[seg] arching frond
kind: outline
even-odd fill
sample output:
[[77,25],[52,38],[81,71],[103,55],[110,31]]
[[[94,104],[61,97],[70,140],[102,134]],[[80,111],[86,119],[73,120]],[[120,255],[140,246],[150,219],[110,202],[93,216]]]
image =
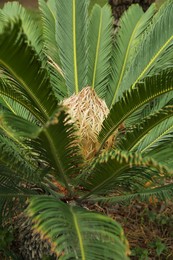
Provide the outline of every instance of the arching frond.
[[46,56],[48,69],[50,71],[50,75],[51,83],[58,100],[60,100],[66,96],[67,96],[67,88],[65,84],[63,72],[62,72],[60,59],[59,54],[59,50],[56,38],[57,32],[57,18],[56,5],[56,1],[52,0],[49,0],[46,4],[45,0],[39,0],[39,7],[41,19],[42,36],[43,46],[43,51]]
[[172,105],[173,96],[173,92],[171,91],[156,98],[147,104],[146,104],[142,107],[136,111],[127,119],[125,123],[127,127],[134,124],[138,123],[139,121],[143,119],[147,116],[151,115],[154,113],[156,113],[161,109],[168,105]]
[[138,151],[145,154],[152,149],[154,149],[162,143],[164,143],[173,133],[173,117],[171,117],[162,122],[156,127],[149,132],[143,140],[142,139],[138,146]]
[[27,35],[28,40],[38,53],[40,53],[42,49],[41,36],[41,31],[39,27],[39,24],[31,15],[28,10],[23,7],[17,1],[15,2],[7,2],[4,6],[2,10],[2,18],[0,18],[1,24],[4,24],[8,22],[9,20],[14,21],[20,18],[22,22],[22,25],[25,35]]
[[70,95],[74,93],[78,93],[81,89],[87,85],[87,77],[86,79],[87,70],[87,16],[88,0],[74,0],[68,1],[68,5],[64,0],[59,0],[57,3],[58,26],[57,35],[58,44],[60,52],[60,59],[68,90],[68,94]]
[[[158,133],[158,125],[161,124],[162,126],[162,133],[164,134],[166,130],[167,129],[163,127],[166,123],[166,121],[170,121],[170,123],[173,122],[173,108],[172,106],[168,106],[151,115],[150,115],[143,120],[139,123],[133,126],[133,129],[127,133],[124,137],[120,142],[120,145],[121,149],[126,150],[137,150],[141,152],[141,145],[146,142],[145,140],[152,137],[156,139],[159,136],[156,134],[156,130]],[[163,123],[163,124],[160,123],[164,122]]]
[[96,260],[117,259],[122,260],[129,259],[127,256],[129,250],[122,229],[115,221],[108,217],[95,213],[90,212],[78,207],[58,201],[56,198],[43,196],[39,196],[31,199],[26,213],[31,217],[34,224],[35,231],[41,234],[44,238],[48,239],[52,248],[52,251],[56,253],[58,258],[71,259],[76,259],[78,258],[84,260],[90,259]]
[[39,176],[40,171],[39,170],[38,165],[34,162],[33,158],[29,157],[29,155],[26,150],[22,149],[21,148],[20,146],[13,141],[8,138],[4,136],[0,135],[0,147],[1,151],[0,156],[0,165],[5,167],[11,171],[9,172],[13,172],[13,177],[20,180],[21,181],[27,182],[28,181],[37,183],[38,179],[40,180],[41,175]]
[[140,192],[127,194],[114,196],[100,197],[93,197],[89,198],[89,201],[96,203],[97,202],[101,204],[102,205],[106,204],[107,205],[113,205],[116,203],[130,201],[135,199],[139,199],[143,201],[153,200],[153,202],[156,198],[160,200],[167,200],[172,198],[173,194],[173,184],[166,184],[168,185],[163,185],[163,186],[150,189],[140,190]]
[[40,146],[45,148],[45,158],[50,161],[50,165],[55,168],[56,172],[55,177],[59,180],[65,185],[67,189],[70,189],[68,184],[73,182],[70,180],[71,176],[75,177],[74,176],[80,172],[79,166],[82,162],[82,158],[81,158],[78,144],[77,139],[78,141],[76,130],[69,120],[68,115],[64,112],[60,110],[43,128],[38,137],[39,137]]
[[20,104],[15,101],[15,100],[2,95],[0,98],[0,103],[3,107],[5,111],[6,108],[6,110],[11,111],[14,115],[18,115],[18,116],[23,118],[30,122],[34,123],[35,124],[39,121],[37,120],[36,119],[33,114],[31,114],[29,110],[28,110]]
[[131,115],[141,107],[145,104],[157,97],[172,90],[173,90],[173,70],[166,70],[159,74],[151,77],[145,78],[144,82],[138,83],[137,83],[135,88],[130,89],[129,91],[125,92],[123,96],[119,101],[115,103],[110,112],[108,116],[104,121],[103,123],[103,127],[99,135],[99,139],[101,143],[99,151],[101,150],[106,140],[111,136],[121,123],[122,123]]
[[21,22],[17,22],[12,25],[9,24],[4,28],[4,32],[0,36],[0,63],[7,68],[16,79],[21,85],[24,90],[33,102],[33,106],[37,108],[41,112],[42,116],[42,121],[47,121],[55,109],[57,103],[52,91],[49,78],[48,73],[43,67],[42,69],[42,63],[36,53],[26,41],[26,37],[23,33],[21,29]]
[[173,22],[173,15],[172,17],[173,7],[172,0],[166,1],[166,3],[162,5],[158,12],[154,17],[151,23],[149,32],[144,39],[139,47],[139,50],[135,58],[131,64],[131,66],[124,78],[122,85],[122,89],[123,91],[127,89],[132,85],[135,86],[136,82],[138,82],[147,75],[153,75],[154,71],[160,71],[167,68],[172,67],[172,62],[173,58],[172,54],[173,42],[173,30],[171,25]]
[[54,5],[54,12],[53,14],[53,10],[50,9],[49,4],[50,1],[46,2],[45,0],[39,0],[39,8],[41,17],[42,33],[42,37],[44,49],[42,50],[45,52],[46,56],[50,57],[56,64],[60,66],[60,62],[58,46],[56,39],[56,30],[57,16],[55,16],[56,14],[56,3],[54,0],[52,1]]
[[[42,114],[35,106],[34,108],[32,101],[25,91],[20,89],[20,85],[18,85],[14,84],[13,80],[11,81],[6,80],[1,77],[0,80],[0,91],[1,99],[0,104],[9,109],[12,113],[20,115],[21,111],[18,110],[25,108],[23,109],[28,112],[25,112],[32,117],[33,117],[39,121],[43,122]],[[13,107],[15,106],[16,108]]]
[[111,107],[122,93],[121,86],[122,81],[124,77],[126,71],[129,66],[129,64],[134,57],[134,55],[137,50],[141,37],[142,33],[144,32],[147,27],[149,22],[154,14],[155,10],[155,6],[153,4],[150,8],[144,15],[142,8],[137,5],[132,5],[124,14],[121,18],[119,22],[119,27],[117,32],[115,36],[115,40],[112,52],[111,69],[111,76],[108,91],[106,98],[107,104]]
[[21,139],[24,137],[32,138],[37,136],[40,129],[39,127],[25,119],[22,118],[7,111],[0,111],[0,128],[3,129],[4,133],[8,136],[9,133],[9,138],[11,138],[13,137],[20,140]]
[[[116,191],[121,183],[122,185],[124,180],[128,181],[128,177],[131,178],[135,176],[137,179],[137,176],[142,179],[147,181],[149,179],[157,177],[157,181],[159,178],[159,174],[163,174],[163,176],[166,174],[173,173],[168,169],[164,165],[160,164],[151,158],[144,158],[138,153],[133,153],[116,149],[109,152],[105,152],[96,159],[95,163],[91,169],[89,170],[89,174],[85,173],[86,175],[85,179],[83,180],[82,185],[90,191],[80,199],[82,200],[94,194],[108,194],[111,190]],[[145,172],[144,169],[147,168],[155,169],[155,171],[149,172],[151,171]],[[133,176],[131,170],[134,166],[135,170]]]
[[92,87],[101,98],[104,98],[106,93],[108,81],[108,76],[110,72],[110,62],[112,47],[112,22],[113,24],[111,13],[111,9],[106,4],[102,9],[99,5],[95,5],[91,13],[90,22],[89,24],[88,43],[88,85]]
[[153,149],[150,150],[145,153],[145,156],[150,156],[154,159],[167,166],[168,168],[173,169],[173,162],[172,158],[173,144],[172,146],[173,135],[170,135],[168,139],[168,136],[166,140],[165,139],[163,144],[162,141],[160,144]]

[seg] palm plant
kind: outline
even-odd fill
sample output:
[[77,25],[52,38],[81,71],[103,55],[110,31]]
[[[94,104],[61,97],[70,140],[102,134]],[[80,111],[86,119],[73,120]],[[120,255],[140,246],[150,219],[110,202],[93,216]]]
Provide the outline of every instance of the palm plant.
[[139,5],[132,5],[121,18],[118,31],[114,35],[111,11],[109,6],[94,6],[89,17],[87,12],[89,1],[83,0],[49,0],[46,4],[45,0],[39,0],[39,6],[41,22],[37,24],[25,9],[17,3],[7,3],[0,13],[1,26],[0,39],[0,61],[1,69],[0,86],[1,120],[0,137],[0,208],[2,225],[9,223],[8,218],[23,211],[33,223],[33,229],[49,242],[52,251],[61,259],[128,259],[128,246],[121,227],[111,218],[90,210],[90,206],[99,203],[108,205],[135,198],[143,199],[153,197],[164,199],[172,197],[173,185],[166,180],[172,173],[172,163],[171,154],[172,150],[173,114],[172,100],[173,80],[172,52],[173,38],[172,19],[173,1],[169,0],[160,7],[153,4],[145,14]]

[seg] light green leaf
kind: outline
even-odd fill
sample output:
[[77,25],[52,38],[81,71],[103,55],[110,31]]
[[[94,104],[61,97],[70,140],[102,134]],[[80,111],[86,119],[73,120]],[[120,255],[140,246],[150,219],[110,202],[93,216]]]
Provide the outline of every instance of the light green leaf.
[[124,76],[124,75],[128,68],[138,48],[143,33],[147,27],[155,11],[155,7],[153,4],[146,13],[143,12],[141,7],[137,5],[131,5],[121,18],[119,22],[119,27],[117,32],[115,36],[114,44],[112,53],[111,68],[111,74],[107,97],[106,98],[107,103],[111,107],[118,99],[118,97],[122,95],[122,91],[121,86]]
[[122,89],[123,91],[127,89],[132,85],[135,87],[135,84],[148,75],[153,75],[156,71],[159,72],[164,69],[172,67],[173,61],[172,49],[173,47],[173,29],[171,25],[173,22],[173,18],[172,14],[173,10],[173,4],[172,0],[170,0],[163,4],[156,15],[153,18],[150,25],[150,29],[147,30],[146,36],[141,43],[138,49],[139,50],[128,71],[126,74],[122,83]]
[[[149,116],[144,118],[141,122],[133,126],[133,127],[124,137],[120,142],[120,145],[121,149],[126,150],[130,150],[134,151],[138,150],[138,151],[142,152],[142,146],[144,149],[144,142],[147,146],[146,142],[147,143],[146,139],[151,142],[158,140],[158,136],[160,136],[158,132],[160,132],[159,130],[161,127],[161,131],[162,135],[166,134],[166,129],[168,129],[168,122],[170,122],[169,127],[172,121],[173,122],[173,106],[169,106],[162,109],[153,114],[149,115]],[[167,128],[163,127],[167,125]],[[159,124],[161,124],[160,126],[159,128]],[[148,144],[149,146],[149,141]]]
[[56,170],[55,178],[61,181],[64,186],[70,191],[69,184],[73,181],[69,179],[73,176],[78,175],[80,170],[79,165],[81,164],[82,160],[80,153],[78,144],[78,140],[75,127],[69,122],[69,118],[67,114],[60,109],[54,116],[43,128],[38,137],[39,137],[40,147],[45,148],[45,159],[49,161],[51,166]]
[[60,58],[62,66],[63,73],[65,78],[68,90],[68,94],[70,95],[74,93],[78,93],[81,89],[87,85],[87,48],[88,50],[87,41],[87,16],[88,0],[72,0],[67,2],[63,0],[57,1],[58,28],[57,33],[57,37],[60,53]]
[[124,93],[123,97],[117,102],[115,103],[106,119],[104,120],[102,129],[99,135],[99,139],[101,143],[99,150],[100,151],[107,139],[111,136],[121,123],[122,123],[131,115],[141,107],[155,98],[163,94],[173,90],[173,70],[166,70],[159,74],[151,77],[146,78],[143,82],[136,84],[136,87]]
[[0,18],[1,24],[4,24],[8,22],[9,20],[14,21],[20,18],[22,22],[22,26],[25,34],[26,34],[28,39],[37,52],[38,53],[40,53],[42,49],[41,36],[41,32],[38,21],[37,21],[31,13],[16,1],[16,2],[6,2],[2,10],[2,18]]
[[[49,116],[51,116],[56,107],[57,103],[51,88],[49,76],[47,71],[43,67],[42,63],[38,56],[32,48],[26,41],[26,37],[23,33],[20,22],[17,22],[4,28],[4,32],[0,36],[0,62],[4,67],[10,71],[10,72],[16,79],[21,85],[23,92],[27,94],[33,104],[41,114],[42,119],[39,116],[39,120],[43,122],[48,120]],[[1,94],[5,94],[5,92]]]
[[88,53],[88,85],[95,89],[98,95],[104,99],[107,88],[109,71],[110,69],[110,60],[112,48],[112,23],[111,8],[106,5],[102,8],[96,4],[93,9],[91,14],[89,26],[88,41],[89,48]]

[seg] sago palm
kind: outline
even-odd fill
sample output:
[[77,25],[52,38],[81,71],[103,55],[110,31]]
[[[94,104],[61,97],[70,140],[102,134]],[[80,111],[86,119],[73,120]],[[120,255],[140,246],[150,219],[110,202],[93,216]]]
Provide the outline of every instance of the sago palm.
[[40,21],[36,22],[28,12],[17,3],[7,3],[0,13],[1,26],[0,39],[0,63],[1,67],[0,88],[1,102],[0,129],[0,204],[2,225],[8,225],[10,217],[14,219],[23,211],[23,215],[32,222],[33,228],[50,246],[59,259],[117,259],[128,259],[129,249],[121,228],[113,219],[90,210],[97,203],[109,205],[134,198],[170,198],[173,192],[173,184],[167,180],[172,174],[172,154],[173,110],[172,104],[173,76],[173,26],[173,1],[168,1],[159,8],[154,3],[145,14],[139,5],[132,5],[121,19],[118,31],[114,33],[111,11],[109,6],[100,7],[96,4],[88,17],[88,0],[49,0],[46,4],[45,0],[39,0]]

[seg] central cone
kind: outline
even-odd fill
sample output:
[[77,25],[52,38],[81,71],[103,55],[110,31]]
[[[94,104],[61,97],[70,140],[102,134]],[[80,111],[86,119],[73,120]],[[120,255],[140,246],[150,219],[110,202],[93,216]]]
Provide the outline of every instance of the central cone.
[[63,101],[63,105],[68,108],[68,113],[70,114],[72,122],[76,124],[78,129],[79,138],[80,144],[84,158],[89,159],[93,158],[99,147],[99,143],[97,138],[99,133],[101,129],[103,120],[105,119],[109,112],[109,110],[104,100],[100,99],[92,88],[88,86],[83,89],[79,93],[68,98]]

